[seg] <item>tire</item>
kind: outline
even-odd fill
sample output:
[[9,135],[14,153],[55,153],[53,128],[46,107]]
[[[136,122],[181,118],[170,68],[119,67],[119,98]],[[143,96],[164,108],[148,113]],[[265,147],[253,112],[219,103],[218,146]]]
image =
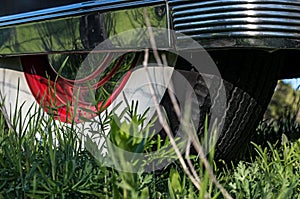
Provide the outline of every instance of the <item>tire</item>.
[[[215,147],[215,160],[221,159],[228,161],[236,159],[245,149],[244,144],[248,143],[265,111],[275,89],[277,82],[277,78],[279,73],[280,57],[274,54],[263,51],[243,50],[229,50],[225,51],[214,51],[208,52],[215,62],[222,76],[226,92],[226,115],[223,127]],[[209,95],[209,91],[202,77],[198,74],[196,82],[194,85],[194,90],[197,96],[201,111],[208,112],[212,106],[211,100]],[[172,129],[176,129],[178,125],[178,119],[174,117],[174,110],[170,107],[169,96],[163,98],[162,104],[169,113]],[[182,70],[186,72],[194,73],[193,67],[184,61],[179,59],[177,63],[177,70]],[[204,128],[205,114],[201,115],[199,121],[199,125],[198,134],[202,134]]]

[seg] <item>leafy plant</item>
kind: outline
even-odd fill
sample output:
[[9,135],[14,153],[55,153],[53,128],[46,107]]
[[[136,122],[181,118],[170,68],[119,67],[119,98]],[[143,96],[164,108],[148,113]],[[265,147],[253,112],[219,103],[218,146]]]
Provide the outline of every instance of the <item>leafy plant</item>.
[[[141,154],[154,163],[149,166],[153,166],[168,157],[176,157],[175,153],[169,150],[170,143],[168,139],[163,139],[159,134],[155,135],[151,128],[155,120],[148,124],[144,124],[146,114],[137,114],[138,103],[127,103],[128,107],[121,115],[109,114],[104,118],[99,116],[99,130],[109,130],[107,140],[114,146],[106,146],[112,148],[116,147],[123,150],[111,150],[106,160],[112,162],[115,167],[107,167],[105,160],[96,158],[90,151],[83,147],[84,140],[77,131],[75,123],[63,124],[56,121],[50,116],[44,115],[42,110],[33,106],[35,114],[21,115],[22,111],[16,109],[13,117],[9,118],[0,113],[0,198],[122,198],[221,198],[225,197],[211,176],[210,171],[205,166],[200,156],[188,155],[184,159],[194,167],[189,167],[192,174],[200,183],[199,189],[195,186],[178,161],[173,162],[162,169],[145,172],[149,163],[142,158],[137,157]],[[208,161],[217,175],[217,179],[234,198],[299,198],[300,183],[300,140],[291,136],[293,130],[297,130],[297,124],[292,117],[282,116],[283,120],[278,120],[271,123],[262,122],[261,127],[265,131],[257,130],[256,139],[263,135],[265,139],[270,141],[252,143],[252,153],[249,161],[240,161],[237,165],[218,167],[214,164],[213,151],[208,157]],[[270,138],[275,129],[277,133],[274,140]],[[136,156],[126,156],[127,152],[133,152]],[[158,152],[154,155],[150,155],[154,148]]]
[[224,186],[227,188],[234,198],[296,198],[300,197],[299,192],[300,183],[299,179],[300,147],[300,140],[293,143],[287,141],[285,136],[279,148],[270,144],[268,147],[264,148],[253,143],[257,152],[257,155],[252,163],[241,161],[233,171],[225,171],[222,177]]

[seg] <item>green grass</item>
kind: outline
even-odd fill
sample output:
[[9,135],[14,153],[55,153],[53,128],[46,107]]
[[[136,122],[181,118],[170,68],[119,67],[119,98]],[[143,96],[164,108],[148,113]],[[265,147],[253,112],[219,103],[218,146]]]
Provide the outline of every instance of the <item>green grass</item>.
[[[148,162],[131,162],[123,157],[123,153],[112,153],[111,159],[115,164],[119,164],[125,171],[104,166],[102,162],[94,158],[89,151],[82,147],[83,141],[79,139],[75,129],[72,125],[60,125],[51,118],[40,115],[31,118],[27,124],[20,123],[23,117],[30,117],[30,115],[24,116],[18,114],[13,118],[9,118],[12,128],[8,128],[7,119],[0,113],[0,198],[117,198],[225,198],[216,186],[201,160],[196,157],[191,156],[191,161],[200,180],[200,190],[197,189],[182,168],[179,161],[175,161],[164,169],[146,173],[141,170],[137,172],[130,172],[136,164],[142,168]],[[300,198],[300,140],[293,133],[287,134],[291,130],[297,130],[297,123],[293,123],[293,117],[284,117],[286,118],[272,123],[262,122],[254,137],[258,144],[253,143],[249,144],[249,153],[245,154],[247,160],[241,161],[234,165],[215,166],[212,154],[208,159],[213,168],[218,180],[233,198]],[[108,138],[116,145],[126,150],[141,153],[147,153],[154,148],[161,151],[161,156],[156,156],[152,159],[161,160],[167,152],[164,147],[170,143],[162,140],[158,136],[154,142],[149,128],[152,124],[143,127],[144,116],[136,113],[136,105],[132,104],[121,116],[109,115],[107,119],[112,128]],[[148,134],[145,139],[137,138],[140,133]],[[273,135],[277,140],[267,139]],[[135,137],[131,135],[133,129]],[[38,133],[41,138],[36,138]]]
[[219,180],[221,180],[225,187],[234,198],[300,198],[300,179],[299,175],[300,169],[300,140],[293,142],[289,142],[284,135],[283,140],[275,145],[268,144],[270,145],[268,147],[264,148],[253,143],[256,153],[252,161],[249,162],[241,161],[231,170],[224,169],[221,173]]

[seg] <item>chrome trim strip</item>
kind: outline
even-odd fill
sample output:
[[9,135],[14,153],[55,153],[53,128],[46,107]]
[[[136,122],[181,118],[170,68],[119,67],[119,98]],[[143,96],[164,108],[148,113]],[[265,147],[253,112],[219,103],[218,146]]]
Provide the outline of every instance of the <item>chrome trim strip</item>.
[[5,16],[0,17],[0,27],[15,25],[25,23],[56,18],[63,17],[67,17],[75,15],[82,15],[93,12],[105,12],[119,9],[123,9],[144,6],[142,7],[163,3],[166,1],[162,0],[136,0],[132,1],[122,0],[105,0],[99,1],[95,0],[91,1],[63,6],[52,8],[45,9],[24,13]]
[[[299,6],[282,5],[274,4],[254,4],[248,3],[250,4],[230,5],[223,5],[211,7],[203,8],[192,8],[188,10],[184,10],[180,11],[174,13],[174,17],[180,16],[184,16],[191,13],[195,14],[195,13],[199,14],[204,13],[202,14],[209,13],[224,13],[225,9],[227,13],[228,12],[239,10],[257,10],[259,13],[259,10],[263,10],[268,11],[271,7],[272,11],[272,12],[285,11],[299,13]],[[257,14],[253,12],[254,13],[248,13],[248,15],[257,15]]]
[[268,31],[279,34],[280,31],[284,31],[289,30],[289,32],[287,33],[293,34],[300,33],[300,29],[299,27],[284,25],[261,24],[260,25],[250,24],[249,24],[240,24],[236,25],[231,25],[228,27],[225,25],[220,25],[207,27],[199,28],[189,28],[176,32],[179,32],[183,34],[187,34],[189,35],[197,32],[201,32],[201,35],[207,32],[211,32],[212,30],[217,34],[220,32],[224,32],[225,29],[227,33],[228,32],[232,32],[231,36],[237,32],[241,32],[245,31],[246,32],[250,31],[257,32],[257,35],[261,35],[260,30],[263,32],[268,32]]
[[257,17],[244,17],[228,18],[221,20],[217,19],[203,20],[197,20],[195,21],[178,24],[177,24],[173,27],[180,29],[187,29],[191,27],[207,26],[211,26],[211,27],[219,25],[234,24],[272,24],[275,20],[278,24],[287,25],[299,25],[300,27],[300,19],[285,19],[279,18],[275,16],[270,16],[269,18],[267,17],[255,18]]
[[[282,34],[277,32],[269,31],[270,32],[264,31],[265,32],[253,31],[242,31],[238,32],[224,32],[215,34],[213,38],[210,39],[224,38],[231,34],[231,38],[235,37],[233,36],[242,37],[248,37],[252,36],[255,38],[256,35],[261,34],[259,35],[264,35],[265,37],[274,38],[272,37],[282,38]],[[186,39],[192,37],[195,39],[207,39],[212,35],[209,33],[207,34],[196,35],[182,36],[178,37],[179,40],[184,39]],[[286,36],[291,38],[298,39],[300,38],[300,33],[286,33]],[[229,37],[228,39],[230,39]]]
[[172,39],[171,30],[171,25],[170,12],[170,8],[168,3],[166,3],[166,7],[167,23],[167,28],[169,31],[168,30],[169,45],[172,46],[173,46],[174,42]]
[[[176,35],[177,44],[183,43],[185,38],[190,37],[205,45],[206,48],[223,47],[219,44],[223,43],[224,48],[237,46],[242,47],[252,47],[275,48],[294,48],[291,44],[298,46],[297,42],[300,42],[300,1],[294,0],[205,0],[197,2],[190,0],[169,0],[169,4],[172,11],[172,19],[174,30],[187,36]],[[269,41],[273,38],[278,44]],[[258,42],[265,39],[269,42]]]
[[173,5],[176,5],[176,7],[174,7],[174,10],[180,10],[189,8],[193,8],[196,6],[208,6],[219,5],[238,4],[249,4],[254,3],[263,4],[272,3],[280,5],[300,5],[300,2],[297,0],[206,0],[198,2],[191,0],[169,0],[169,3]]

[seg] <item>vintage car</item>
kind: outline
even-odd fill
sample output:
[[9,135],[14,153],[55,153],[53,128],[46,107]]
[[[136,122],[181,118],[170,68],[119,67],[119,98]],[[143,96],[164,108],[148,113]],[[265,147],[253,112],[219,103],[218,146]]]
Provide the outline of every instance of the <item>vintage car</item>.
[[[98,89],[105,88],[107,92],[102,96],[96,96],[99,100],[96,107],[110,106],[115,97],[122,91],[123,87],[133,74],[130,72],[136,65],[140,53],[147,47],[139,37],[147,33],[149,24],[154,29],[164,30],[153,34],[165,39],[157,43],[158,53],[166,52],[168,61],[175,71],[181,71],[191,83],[197,96],[202,110],[216,103],[210,95],[208,83],[195,76],[195,66],[174,52],[182,52],[192,59],[198,57],[205,49],[216,65],[225,85],[226,96],[225,121],[216,146],[217,158],[231,159],[238,153],[250,136],[262,117],[275,88],[278,79],[299,76],[300,72],[298,65],[300,38],[300,1],[292,0],[204,0],[200,1],[182,0],[65,0],[58,1],[12,0],[3,3],[0,9],[0,63],[1,95],[5,100],[4,104],[8,111],[12,112],[18,96],[18,104],[23,107],[24,115],[29,109],[31,103],[36,102],[48,113],[54,114],[55,118],[64,122],[81,117],[91,117],[90,113],[84,110],[91,109],[91,102],[86,100],[90,87],[84,83],[94,81],[92,87]],[[175,113],[170,104],[170,97],[163,96],[159,100],[171,117],[170,122],[175,127],[178,119],[172,119]],[[97,64],[85,66],[84,71],[80,70],[81,64],[91,51],[100,55],[97,59]],[[77,102],[82,109],[75,111],[74,106],[71,102],[74,97],[74,88],[80,87],[81,94]],[[114,40],[115,36],[131,30],[138,30],[135,35],[119,41]],[[203,48],[184,45],[187,38],[197,41]],[[109,83],[116,76],[120,79],[120,75],[124,77],[118,86]],[[121,52],[130,58],[122,57],[112,61],[112,54]],[[199,129],[203,129],[204,113],[199,118]],[[97,46],[109,38],[111,42],[107,43],[97,50]]]

